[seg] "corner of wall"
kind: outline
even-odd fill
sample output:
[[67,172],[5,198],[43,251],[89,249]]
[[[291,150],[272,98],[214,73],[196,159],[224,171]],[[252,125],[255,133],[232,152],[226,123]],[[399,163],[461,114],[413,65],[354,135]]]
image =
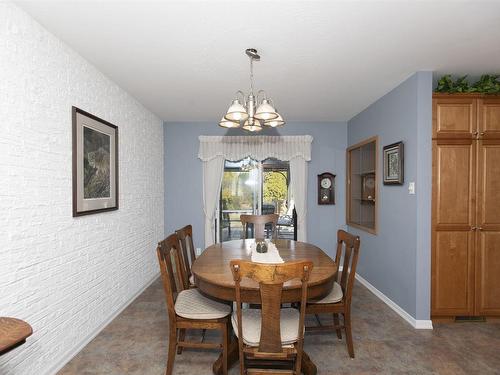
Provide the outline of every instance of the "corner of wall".
[[430,71],[417,72],[418,83],[417,96],[417,210],[417,240],[416,263],[416,275],[417,279],[416,288],[416,319],[426,320],[430,319],[431,279],[431,211],[432,189],[432,95],[433,73]]

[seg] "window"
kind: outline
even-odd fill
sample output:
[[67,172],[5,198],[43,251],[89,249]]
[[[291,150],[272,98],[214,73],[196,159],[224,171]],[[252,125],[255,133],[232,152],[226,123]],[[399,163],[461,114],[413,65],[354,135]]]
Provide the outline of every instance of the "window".
[[296,238],[293,200],[289,200],[289,188],[290,176],[288,163],[271,158],[261,162],[248,158],[236,162],[226,161],[222,183],[216,230],[217,243],[242,238],[242,226],[240,220],[240,214],[268,214],[275,213],[279,214],[277,233],[279,238],[292,239]]

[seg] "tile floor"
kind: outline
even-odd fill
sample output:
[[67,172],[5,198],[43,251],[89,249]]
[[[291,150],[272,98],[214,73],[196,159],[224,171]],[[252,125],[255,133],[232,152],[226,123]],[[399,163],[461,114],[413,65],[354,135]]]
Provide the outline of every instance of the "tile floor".
[[[500,324],[472,323],[437,324],[434,330],[415,330],[369,291],[358,283],[355,287],[353,301],[353,332],[356,358],[352,360],[348,357],[344,341],[338,341],[334,334],[317,333],[305,336],[305,349],[318,367],[318,374],[500,374]],[[168,323],[161,281],[157,280],[60,371],[59,375],[82,374],[115,374],[160,375],[165,373]],[[217,351],[186,350],[176,357],[174,374],[210,375],[212,364],[218,356]],[[238,374],[240,368],[236,365],[231,368],[230,375]],[[218,339],[215,333],[207,336],[207,340]],[[199,331],[192,334],[199,336]]]

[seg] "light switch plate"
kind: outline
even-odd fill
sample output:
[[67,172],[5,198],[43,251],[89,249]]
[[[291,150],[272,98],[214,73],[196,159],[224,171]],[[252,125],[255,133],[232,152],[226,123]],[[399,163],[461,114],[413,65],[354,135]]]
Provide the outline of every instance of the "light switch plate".
[[409,182],[408,189],[408,193],[411,195],[415,195],[415,182]]
[[197,257],[201,255],[201,248],[196,248],[196,255]]

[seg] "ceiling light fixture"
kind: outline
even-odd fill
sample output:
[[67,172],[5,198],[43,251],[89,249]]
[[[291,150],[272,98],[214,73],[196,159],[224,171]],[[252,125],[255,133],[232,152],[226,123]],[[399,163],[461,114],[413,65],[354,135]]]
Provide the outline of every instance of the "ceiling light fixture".
[[253,62],[261,60],[256,49],[250,48],[245,51],[250,60],[250,92],[247,96],[243,91],[237,91],[235,97],[226,113],[219,122],[219,126],[226,128],[238,128],[240,127],[249,132],[257,132],[263,129],[263,126],[274,127],[283,126],[285,123],[282,116],[277,112],[271,99],[267,97],[265,91],[259,90],[256,95],[254,94],[253,73]]

